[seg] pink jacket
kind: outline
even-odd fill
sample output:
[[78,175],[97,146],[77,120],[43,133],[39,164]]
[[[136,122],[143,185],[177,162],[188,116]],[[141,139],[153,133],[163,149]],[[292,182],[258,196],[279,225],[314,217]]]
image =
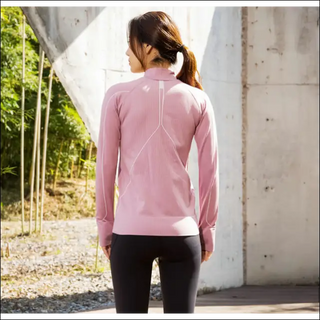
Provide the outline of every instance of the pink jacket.
[[[215,226],[217,221],[219,188],[218,155],[216,128],[213,108],[207,95],[204,91],[190,86],[176,79],[173,71],[163,68],[151,68],[146,71],[143,77],[130,82],[116,84],[108,89],[105,95],[102,107],[96,169],[96,217],[101,247],[111,244],[112,232],[119,234],[136,235],[171,236],[200,235],[203,250],[213,252],[215,245]],[[195,209],[195,194],[187,169],[187,164],[193,136],[198,147],[200,215],[198,220]],[[119,199],[114,216],[114,189],[118,157],[120,151],[120,161],[118,175]]]

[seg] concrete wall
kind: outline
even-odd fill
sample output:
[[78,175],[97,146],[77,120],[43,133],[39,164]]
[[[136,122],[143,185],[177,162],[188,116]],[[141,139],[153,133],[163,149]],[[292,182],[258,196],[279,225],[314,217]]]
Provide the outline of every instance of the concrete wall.
[[319,188],[318,182],[319,174],[319,138],[318,134],[319,100],[319,64],[319,42],[318,8],[254,8],[248,8],[247,33],[247,95],[246,186],[246,214],[247,224],[246,271],[248,284],[297,284],[314,283],[318,281],[319,271],[318,257],[319,253],[319,204],[318,200]]
[[[220,208],[217,229],[217,250],[214,255],[212,266],[204,264],[202,273],[209,279],[215,279],[212,283],[217,289],[240,286],[243,284],[242,222],[242,175],[241,138],[242,124],[241,95],[242,91],[241,86],[241,8],[216,8],[213,16],[209,34],[207,41],[202,63],[200,67],[200,73],[203,79],[203,87],[210,97],[215,111],[218,135],[220,168]],[[193,164],[197,164],[194,151],[192,158]],[[196,168],[195,169],[192,176],[196,176]]]
[[[194,51],[203,80],[204,87],[212,101],[216,115],[220,145],[221,189],[220,216],[217,228],[217,249],[211,260],[203,264],[198,288],[220,289],[239,286],[243,283],[241,195],[242,195],[241,174],[241,17],[239,8],[223,8],[205,7],[201,8],[173,7],[124,7],[92,8],[88,7],[76,8],[54,8],[24,7],[23,9],[41,44],[54,66],[55,71],[74,103],[95,142],[97,141],[100,117],[100,108],[105,90],[115,83],[134,79],[143,75],[130,74],[127,55],[126,31],[128,20],[139,14],[152,10],[162,10],[171,15],[180,29],[184,43]],[[190,159],[190,174],[198,196],[197,151],[193,143]],[[182,57],[179,53],[179,62],[172,70],[179,72]]]

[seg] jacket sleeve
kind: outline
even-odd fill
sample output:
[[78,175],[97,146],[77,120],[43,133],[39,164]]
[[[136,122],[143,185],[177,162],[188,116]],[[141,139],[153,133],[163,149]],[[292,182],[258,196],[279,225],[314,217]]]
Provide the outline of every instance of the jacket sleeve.
[[100,246],[107,246],[111,244],[111,240],[114,221],[114,189],[116,172],[117,166],[120,137],[120,122],[117,110],[117,93],[114,93],[114,90],[110,89],[106,92],[102,105],[97,153],[96,166],[96,219],[98,230]]
[[199,202],[200,206],[199,227],[202,249],[211,252],[215,251],[215,239],[216,223],[218,215],[219,193],[219,173],[218,150],[217,132],[213,107],[208,96],[206,94],[202,107],[200,120],[196,128],[195,139],[197,145],[198,151],[199,179]]

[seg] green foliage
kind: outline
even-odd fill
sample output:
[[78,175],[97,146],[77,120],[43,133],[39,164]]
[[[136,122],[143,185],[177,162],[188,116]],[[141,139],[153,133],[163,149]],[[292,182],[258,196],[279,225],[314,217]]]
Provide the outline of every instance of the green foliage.
[[[2,7],[1,10],[1,130],[12,133],[20,128],[21,124],[21,112],[20,107],[21,103],[22,75],[22,15],[21,10],[17,7]],[[25,85],[26,97],[30,97],[30,93],[37,91],[38,81],[36,66],[39,60],[39,57],[35,50],[37,45],[37,40],[28,24],[26,27],[26,59],[25,66],[26,74]],[[27,110],[26,117],[31,118],[31,110]]]
[[15,169],[17,168],[15,167],[4,167],[6,168],[1,168],[1,176],[7,174],[9,174],[16,175],[16,174],[14,170]]
[[[6,174],[20,174],[21,120],[22,68],[22,33],[23,13],[19,7],[1,7],[1,14],[1,173],[2,181]],[[73,104],[58,78],[54,75],[52,87],[49,125],[48,130],[47,175],[51,176],[54,171],[59,151],[59,147],[62,140],[66,141],[61,157],[60,172],[67,175],[70,170],[68,166],[73,158],[75,163],[80,150],[84,149],[90,138],[84,125]],[[25,112],[24,116],[25,130],[25,176],[28,181],[32,157],[35,115],[36,111],[38,85],[39,43],[30,26],[26,23],[25,34],[26,38],[25,47]],[[45,58],[42,83],[41,108],[41,145],[43,145],[43,132],[48,94],[49,75],[51,66],[47,58]],[[72,146],[67,143],[74,140]]]

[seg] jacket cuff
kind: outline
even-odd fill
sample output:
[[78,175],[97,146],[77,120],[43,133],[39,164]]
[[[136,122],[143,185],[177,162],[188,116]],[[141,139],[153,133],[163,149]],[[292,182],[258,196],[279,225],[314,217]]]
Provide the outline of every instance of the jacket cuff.
[[105,247],[111,245],[112,235],[113,226],[113,222],[100,220],[97,219],[97,223],[99,239],[99,243],[101,247]]
[[211,228],[207,228],[201,229],[200,227],[200,236],[201,246],[203,251],[214,252],[215,250],[215,227]]

